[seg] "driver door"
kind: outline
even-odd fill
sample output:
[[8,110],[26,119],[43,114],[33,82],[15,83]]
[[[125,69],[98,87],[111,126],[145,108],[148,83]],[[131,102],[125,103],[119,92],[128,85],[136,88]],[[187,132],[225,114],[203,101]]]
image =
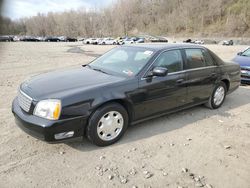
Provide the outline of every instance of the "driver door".
[[186,103],[187,90],[185,85],[186,75],[183,71],[183,60],[182,55],[180,50],[171,50],[162,53],[156,60],[150,70],[150,71],[155,67],[164,67],[168,69],[168,74],[163,77],[148,77],[144,76],[139,82],[139,90],[143,93],[139,103],[135,107],[135,113],[136,120],[142,119],[152,115],[158,115],[161,113],[169,111],[179,107]]

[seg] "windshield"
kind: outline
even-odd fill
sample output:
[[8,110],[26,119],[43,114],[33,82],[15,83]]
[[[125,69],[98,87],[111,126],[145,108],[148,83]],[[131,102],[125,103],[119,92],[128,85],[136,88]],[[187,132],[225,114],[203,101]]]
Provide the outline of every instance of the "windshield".
[[130,76],[134,76],[139,73],[139,72],[147,63],[152,56],[154,52],[150,50],[145,49],[136,47],[117,47],[106,53],[88,65],[93,69],[100,70],[103,72],[112,73],[116,73],[122,75],[132,77]]
[[250,57],[250,48],[247,49],[247,50],[242,53],[242,56],[245,56]]

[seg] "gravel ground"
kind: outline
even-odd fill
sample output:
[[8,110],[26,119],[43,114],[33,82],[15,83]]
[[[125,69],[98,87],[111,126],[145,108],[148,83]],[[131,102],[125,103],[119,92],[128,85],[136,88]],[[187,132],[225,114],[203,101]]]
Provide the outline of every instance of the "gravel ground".
[[[66,69],[79,66],[90,61],[114,46],[84,46],[79,43],[0,43],[0,50],[0,145],[0,188],[11,187],[42,187],[105,187],[109,188],[116,187],[128,187],[132,188],[157,187],[191,187],[250,188],[250,115],[250,86],[242,86],[235,92],[228,96],[223,106],[217,110],[210,110],[201,105],[187,110],[152,120],[130,127],[122,139],[117,143],[109,147],[101,148],[91,145],[85,138],[62,144],[48,144],[25,134],[15,124],[11,109],[11,103],[17,92],[18,85],[30,76],[58,69]],[[209,45],[208,47],[225,60],[230,60],[238,52],[246,48],[245,46],[229,46]]]

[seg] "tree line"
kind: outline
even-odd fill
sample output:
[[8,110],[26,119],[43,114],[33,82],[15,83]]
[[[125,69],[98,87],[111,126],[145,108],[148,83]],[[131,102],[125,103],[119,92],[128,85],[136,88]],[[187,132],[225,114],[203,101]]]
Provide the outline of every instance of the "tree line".
[[145,34],[160,35],[189,35],[212,36],[221,36],[250,37],[250,0],[118,0],[108,7],[90,10],[82,9],[60,13],[37,14],[36,16],[14,20],[2,17],[0,19],[1,27],[0,34],[17,35],[56,36],[62,35],[74,37],[80,36],[87,37],[94,37],[117,36]]

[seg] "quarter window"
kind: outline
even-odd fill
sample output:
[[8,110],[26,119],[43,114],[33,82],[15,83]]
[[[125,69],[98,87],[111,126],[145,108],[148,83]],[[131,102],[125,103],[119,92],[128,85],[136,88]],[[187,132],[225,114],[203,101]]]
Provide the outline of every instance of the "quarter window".
[[182,70],[182,56],[180,50],[173,50],[162,53],[157,59],[155,63],[155,67],[163,67],[167,68],[169,73],[173,72],[177,72]]

